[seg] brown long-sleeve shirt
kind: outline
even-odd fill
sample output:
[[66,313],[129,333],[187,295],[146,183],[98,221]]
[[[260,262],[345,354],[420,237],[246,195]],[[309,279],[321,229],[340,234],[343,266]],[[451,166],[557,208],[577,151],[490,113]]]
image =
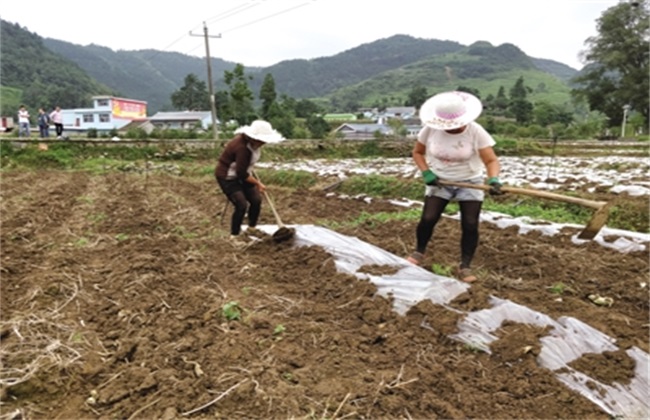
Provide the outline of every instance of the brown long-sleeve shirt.
[[232,140],[227,143],[218,160],[214,173],[216,178],[224,179],[228,178],[232,178],[232,171],[228,171],[234,168],[235,178],[243,181],[249,176],[248,171],[253,155],[253,153],[249,147],[247,138],[242,134],[237,134]]

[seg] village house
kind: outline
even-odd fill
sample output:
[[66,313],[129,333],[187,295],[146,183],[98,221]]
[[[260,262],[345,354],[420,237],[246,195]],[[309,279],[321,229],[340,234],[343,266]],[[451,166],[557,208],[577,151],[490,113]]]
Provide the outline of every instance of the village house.
[[[212,124],[212,115],[210,111],[174,111],[172,112],[159,112],[149,118],[149,120],[155,128],[162,130],[176,129],[181,130],[189,130],[198,128],[202,130],[208,130]],[[216,124],[220,124],[218,120]]]
[[63,118],[64,131],[69,132],[85,132],[94,128],[98,132],[107,132],[120,129],[133,121],[145,121],[147,118],[147,102],[133,99],[129,99],[110,96],[92,96],[93,108],[62,109],[61,113]]
[[370,140],[375,139],[378,137],[393,135],[393,129],[389,126],[384,124],[368,123],[345,123],[334,130],[336,135],[348,140]]

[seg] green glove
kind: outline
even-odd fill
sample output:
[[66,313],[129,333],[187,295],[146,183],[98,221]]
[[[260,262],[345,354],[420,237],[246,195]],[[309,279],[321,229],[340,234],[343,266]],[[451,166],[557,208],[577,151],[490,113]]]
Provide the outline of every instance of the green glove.
[[494,176],[495,177],[491,177],[487,180],[487,184],[491,187],[489,191],[490,196],[491,195],[501,195],[505,193],[501,190],[502,184],[499,179],[498,177]]
[[436,174],[432,171],[429,169],[426,170],[421,172],[424,179],[425,184],[428,185],[438,185],[438,178]]

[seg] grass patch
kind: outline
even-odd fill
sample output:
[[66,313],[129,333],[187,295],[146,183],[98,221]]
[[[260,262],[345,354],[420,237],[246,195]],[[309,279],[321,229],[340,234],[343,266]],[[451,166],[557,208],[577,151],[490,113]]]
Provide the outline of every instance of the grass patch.
[[338,191],[347,194],[352,195],[365,194],[370,196],[386,198],[398,198],[403,197],[421,201],[424,191],[424,186],[421,182],[407,181],[393,177],[380,175],[365,175],[363,176],[353,176],[345,180],[341,185]]
[[530,199],[521,199],[519,196],[507,197],[505,201],[495,201],[488,198],[484,201],[483,208],[485,210],[506,214],[515,217],[527,217],[533,220],[537,220],[552,221],[558,223],[562,223],[585,224],[593,215],[593,210],[573,204]]
[[371,227],[391,221],[397,220],[402,221],[415,221],[420,218],[421,210],[419,209],[409,209],[404,211],[391,212],[369,213],[363,212],[355,219],[341,223],[337,222],[323,222],[324,225],[334,229],[344,227],[354,227],[364,225]]
[[284,187],[295,189],[307,189],[315,185],[318,179],[316,175],[306,171],[273,170],[265,169],[256,170],[256,171],[263,183],[269,185],[278,185]]

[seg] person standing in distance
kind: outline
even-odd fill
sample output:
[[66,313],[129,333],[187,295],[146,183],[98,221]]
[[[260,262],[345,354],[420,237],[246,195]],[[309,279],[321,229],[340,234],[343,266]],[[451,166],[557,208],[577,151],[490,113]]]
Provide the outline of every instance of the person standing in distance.
[[217,182],[221,190],[227,198],[235,207],[231,220],[230,233],[232,242],[238,245],[238,238],[244,218],[248,213],[248,231],[253,231],[257,224],[261,209],[261,195],[266,189],[264,184],[251,174],[256,162],[260,159],[262,145],[273,143],[278,143],[286,139],[271,126],[269,122],[262,120],[256,120],[249,125],[238,128],[235,132],[235,136],[226,145],[218,160],[214,173]]
[[43,108],[39,108],[38,113],[38,124],[40,136],[42,138],[48,138],[49,136],[50,117]]
[[55,131],[56,133],[57,139],[62,139],[63,137],[63,116],[61,110],[61,109],[58,105],[50,114],[50,116],[51,120],[55,127]]
[[18,112],[19,133],[19,137],[30,137],[30,116],[28,111],[24,105],[20,105]]
[[427,100],[420,108],[419,115],[423,124],[412,152],[413,161],[420,171],[426,185],[424,204],[420,220],[416,229],[416,249],[406,260],[418,265],[422,263],[427,246],[433,234],[434,229],[448,203],[454,201],[459,203],[461,219],[460,262],[456,274],[461,281],[472,282],[477,280],[470,267],[478,245],[479,237],[479,218],[484,196],[483,190],[439,185],[439,180],[458,181],[474,184],[483,184],[484,178],[483,168],[487,173],[486,183],[492,188],[488,191],[492,195],[500,195],[502,184],[498,177],[500,173],[500,163],[493,149],[495,142],[491,135],[479,124],[474,121],[482,112],[482,103],[475,95],[459,91],[451,91],[437,94]]

